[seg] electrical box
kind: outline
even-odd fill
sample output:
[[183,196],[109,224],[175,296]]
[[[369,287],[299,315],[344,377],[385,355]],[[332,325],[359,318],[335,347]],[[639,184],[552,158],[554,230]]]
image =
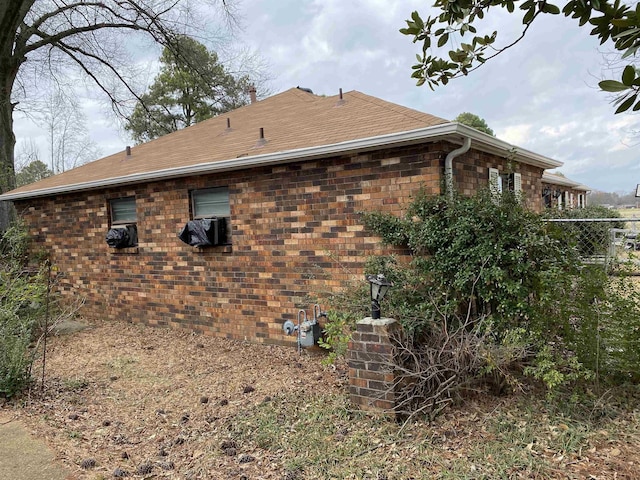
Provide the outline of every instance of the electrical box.
[[134,225],[127,225],[120,227],[115,227],[109,230],[106,236],[106,242],[109,246],[109,247],[118,249],[125,248],[134,247],[138,245],[137,227]]
[[226,222],[224,218],[209,218],[207,219],[200,219],[189,221],[178,234],[178,238],[189,245],[199,247],[214,246],[226,244]]

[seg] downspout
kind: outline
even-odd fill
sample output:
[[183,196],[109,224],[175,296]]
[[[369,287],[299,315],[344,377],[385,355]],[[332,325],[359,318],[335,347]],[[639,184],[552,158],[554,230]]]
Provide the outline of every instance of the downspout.
[[446,156],[445,163],[445,187],[448,198],[452,201],[454,192],[453,187],[453,160],[457,157],[465,153],[470,149],[471,143],[471,137],[465,137],[463,143],[461,147],[452,151]]

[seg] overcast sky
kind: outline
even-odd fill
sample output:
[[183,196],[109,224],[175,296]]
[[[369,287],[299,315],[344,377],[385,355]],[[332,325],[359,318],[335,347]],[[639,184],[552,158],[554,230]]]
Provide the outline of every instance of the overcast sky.
[[[297,86],[310,88],[317,94],[335,95],[340,87],[345,91],[355,90],[450,120],[467,110],[483,117],[499,138],[565,163],[559,170],[567,176],[596,190],[629,192],[640,182],[640,115],[614,115],[609,96],[597,90],[597,82],[606,75],[603,48],[588,33],[590,27],[579,28],[574,20],[559,16],[540,18],[523,41],[465,78],[455,80],[433,92],[426,86],[416,87],[409,73],[420,47],[398,32],[413,10],[418,9],[424,18],[428,16],[431,2],[378,0],[243,0],[239,7],[243,29],[237,40],[259,53],[271,74],[270,89],[275,93]],[[104,155],[121,150],[130,143],[95,102],[85,102],[91,134]],[[516,37],[521,26],[516,19],[493,9],[485,20],[487,34],[498,29],[499,46]],[[17,119],[17,140],[44,134],[26,121]]]

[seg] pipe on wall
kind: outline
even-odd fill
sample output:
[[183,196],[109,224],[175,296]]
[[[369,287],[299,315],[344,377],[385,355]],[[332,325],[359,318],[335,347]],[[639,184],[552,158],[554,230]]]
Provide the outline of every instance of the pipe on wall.
[[463,143],[461,147],[452,151],[447,154],[445,161],[445,186],[447,195],[449,199],[453,199],[453,195],[454,191],[453,186],[453,160],[457,157],[465,153],[470,149],[471,143],[471,137],[465,137]]

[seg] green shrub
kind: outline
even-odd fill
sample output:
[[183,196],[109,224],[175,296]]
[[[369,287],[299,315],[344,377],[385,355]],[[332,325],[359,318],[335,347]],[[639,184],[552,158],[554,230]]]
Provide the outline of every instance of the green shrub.
[[341,358],[345,356],[351,336],[352,331],[354,330],[357,319],[354,315],[346,312],[328,311],[327,318],[323,330],[323,335],[319,342],[319,346],[329,351],[329,354],[324,361],[325,364],[333,364],[337,358]]
[[[392,289],[389,301],[409,330],[420,330],[423,326],[417,319],[436,312],[451,320],[470,307],[476,316],[491,317],[494,335],[500,337],[513,328],[530,325],[542,306],[557,288],[567,283],[565,273],[577,270],[578,260],[575,250],[566,247],[566,243],[544,224],[539,216],[525,209],[517,197],[507,192],[499,198],[486,191],[472,197],[462,197],[451,200],[420,193],[414,200],[402,220],[398,221],[392,216],[378,213],[364,214],[364,223],[368,229],[381,236],[384,243],[407,248],[413,257],[408,271],[396,277],[402,278],[401,287]],[[408,323],[405,314],[417,308]]]
[[0,395],[11,397],[21,390],[28,382],[35,353],[30,351],[35,327],[43,312],[44,298],[46,294],[46,281],[42,272],[31,272],[25,269],[27,263],[28,237],[22,224],[16,224],[7,230],[0,240]]
[[[462,327],[483,336],[483,342],[476,354],[483,356],[484,368],[478,370],[479,375],[503,376],[501,382],[517,384],[515,375],[522,373],[540,381],[553,390],[594,378],[599,382],[640,381],[640,292],[628,277],[610,278],[600,265],[582,265],[581,257],[590,252],[584,245],[586,236],[615,225],[589,224],[583,228],[559,228],[524,207],[517,196],[507,192],[498,197],[487,191],[472,197],[447,198],[418,194],[402,218],[378,212],[363,213],[364,226],[381,237],[383,244],[406,248],[412,258],[408,264],[400,264],[395,257],[380,257],[370,261],[367,268],[393,279],[395,286],[385,299],[384,312],[400,320],[405,331],[414,338],[433,341],[432,329],[455,331]],[[593,208],[562,214],[566,216],[610,217],[612,212]]]

